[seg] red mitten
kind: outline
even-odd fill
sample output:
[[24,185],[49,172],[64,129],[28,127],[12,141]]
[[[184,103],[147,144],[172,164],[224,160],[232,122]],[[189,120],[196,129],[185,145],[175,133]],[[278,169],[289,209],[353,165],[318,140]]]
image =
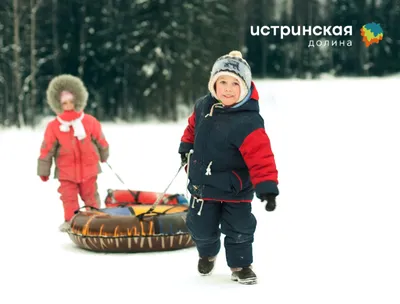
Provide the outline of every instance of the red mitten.
[[41,180],[44,182],[48,181],[49,179],[49,177],[47,176],[40,176]]

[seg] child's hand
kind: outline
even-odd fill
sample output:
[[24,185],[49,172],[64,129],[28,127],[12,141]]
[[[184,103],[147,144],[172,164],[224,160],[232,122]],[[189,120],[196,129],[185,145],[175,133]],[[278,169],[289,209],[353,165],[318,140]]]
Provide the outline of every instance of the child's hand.
[[271,194],[265,193],[267,194],[262,194],[261,193],[260,198],[262,202],[266,200],[267,202],[265,209],[270,212],[275,210],[276,206],[276,196],[275,194]]
[[188,153],[180,153],[181,157],[181,164],[182,166],[187,164],[188,158]]
[[47,182],[49,179],[49,177],[47,176],[40,176],[40,177],[43,182]]
[[265,209],[266,207],[266,210],[270,212],[275,210],[276,206],[276,201],[274,196],[273,198],[272,198],[268,200]]

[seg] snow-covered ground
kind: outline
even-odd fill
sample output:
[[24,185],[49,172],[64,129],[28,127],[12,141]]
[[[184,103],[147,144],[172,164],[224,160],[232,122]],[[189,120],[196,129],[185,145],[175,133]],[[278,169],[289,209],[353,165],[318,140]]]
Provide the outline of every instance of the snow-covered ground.
[[[261,99],[260,106],[272,144],[279,172],[281,194],[278,198],[276,211],[268,213],[256,198],[252,207],[258,220],[254,249],[254,268],[259,278],[259,285],[243,286],[231,281],[223,250],[219,256],[214,274],[209,277],[201,277],[196,273],[197,253],[194,248],[164,253],[114,254],[95,253],[77,248],[67,236],[56,229],[63,219],[62,208],[57,191],[58,182],[54,180],[44,183],[36,176],[36,162],[45,126],[35,131],[10,129],[0,131],[1,237],[1,282],[0,303],[210,303],[302,303],[311,304],[364,303],[400,304],[400,242],[400,160],[399,136],[400,128],[398,91],[400,77],[391,78],[300,80],[256,80]],[[104,131],[111,146],[109,163],[131,189],[163,191],[179,167],[180,160],[177,150],[186,121],[167,124],[148,123],[140,124],[104,124]],[[99,189],[103,200],[108,188],[126,189],[111,170],[103,164],[103,173],[99,178]],[[182,172],[168,192],[185,193],[186,175]]]

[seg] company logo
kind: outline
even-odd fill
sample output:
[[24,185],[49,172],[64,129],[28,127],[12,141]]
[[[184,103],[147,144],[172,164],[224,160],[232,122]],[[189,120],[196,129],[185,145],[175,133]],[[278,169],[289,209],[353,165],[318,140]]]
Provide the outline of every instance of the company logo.
[[[321,26],[317,25],[309,26],[302,25],[294,26],[290,26],[284,25],[280,26],[276,25],[270,26],[265,25],[261,26],[256,26],[250,25],[250,34],[253,36],[266,36],[270,35],[279,36],[281,40],[288,36],[297,36],[316,37],[308,41],[308,47],[345,46],[352,46],[352,39],[343,40],[350,36],[354,35],[352,26],[334,25],[336,26]],[[336,40],[338,39],[344,39],[342,40]]]
[[383,38],[383,31],[380,25],[376,23],[372,22],[374,23],[369,23],[363,26],[360,30],[361,35],[363,38],[363,43],[364,41],[366,47],[368,47],[372,44],[374,43],[378,44]]

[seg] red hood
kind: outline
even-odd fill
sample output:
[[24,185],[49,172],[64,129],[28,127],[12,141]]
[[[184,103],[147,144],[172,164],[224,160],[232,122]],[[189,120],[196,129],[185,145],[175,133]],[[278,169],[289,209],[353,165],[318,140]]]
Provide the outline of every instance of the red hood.
[[253,81],[251,83],[252,93],[250,97],[250,99],[255,99],[255,100],[259,101],[259,95],[255,85]]

